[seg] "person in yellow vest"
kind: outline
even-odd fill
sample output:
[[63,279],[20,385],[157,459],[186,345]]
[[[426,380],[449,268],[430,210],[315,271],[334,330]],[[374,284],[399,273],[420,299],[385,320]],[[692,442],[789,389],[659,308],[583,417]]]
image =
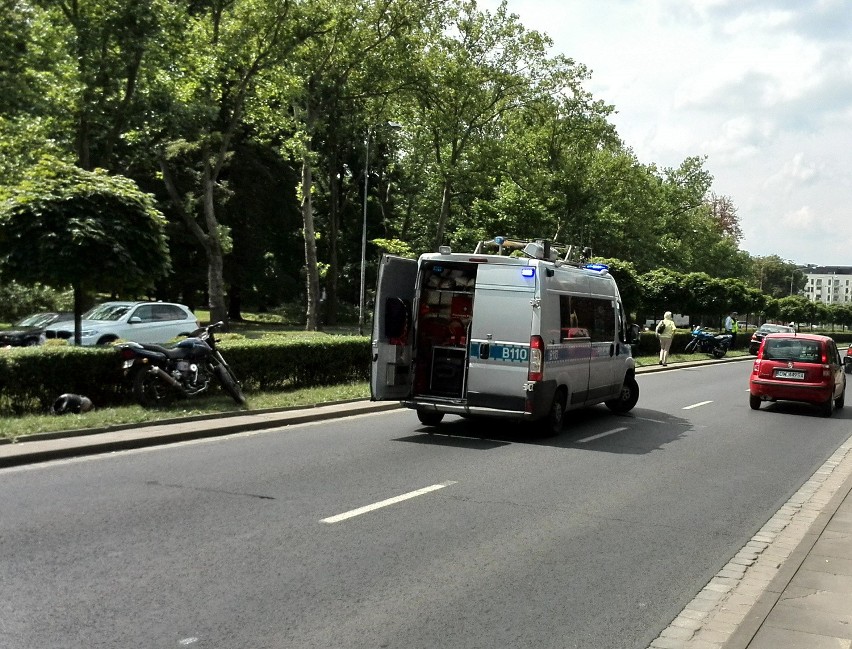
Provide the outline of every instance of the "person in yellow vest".
[[660,345],[660,349],[659,364],[663,366],[667,366],[667,359],[671,346],[676,327],[670,311],[666,311],[662,320],[657,327],[656,332]]
[[735,348],[736,340],[739,326],[738,324],[737,317],[738,313],[736,311],[732,311],[725,320],[724,327],[726,334],[730,334],[732,336],[731,341],[731,349]]

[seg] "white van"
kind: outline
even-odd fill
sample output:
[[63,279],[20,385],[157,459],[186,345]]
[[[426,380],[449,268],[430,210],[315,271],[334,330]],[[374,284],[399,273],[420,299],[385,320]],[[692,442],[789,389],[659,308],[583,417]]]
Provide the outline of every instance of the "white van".
[[[416,410],[423,425],[438,425],[447,413],[465,416],[491,416],[543,422],[552,434],[561,430],[565,411],[603,402],[615,412],[627,412],[635,406],[639,396],[630,344],[636,340],[638,326],[628,327],[616,283],[605,267],[573,261],[571,248],[558,248],[545,241],[512,241],[499,237],[479,244],[474,253],[452,253],[446,245],[415,260],[386,255],[381,259],[372,336],[371,396],[373,400],[397,400]],[[506,255],[510,250],[523,250],[524,257]]]

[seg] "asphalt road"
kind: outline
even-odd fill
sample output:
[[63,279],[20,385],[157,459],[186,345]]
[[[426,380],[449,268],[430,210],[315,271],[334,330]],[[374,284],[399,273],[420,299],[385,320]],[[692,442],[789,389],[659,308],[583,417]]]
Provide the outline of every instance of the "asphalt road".
[[163,447],[0,470],[0,647],[19,649],[117,647],[292,648],[581,647],[585,649],[644,649],[700,589],[851,434],[852,407],[826,420],[805,405],[777,404],[750,411],[746,388],[750,363],[732,363],[640,375],[640,405],[628,416],[615,416],[602,406],[570,414],[565,433],[554,438],[534,438],[515,425],[482,424],[449,418],[432,437],[410,411],[398,411]]

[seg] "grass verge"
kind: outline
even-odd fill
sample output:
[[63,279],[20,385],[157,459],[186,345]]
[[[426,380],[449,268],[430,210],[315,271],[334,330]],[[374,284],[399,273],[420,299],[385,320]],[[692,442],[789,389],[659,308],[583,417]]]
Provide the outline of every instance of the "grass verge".
[[[18,437],[39,433],[92,428],[96,429],[133,424],[140,424],[203,415],[241,412],[240,408],[227,396],[218,393],[207,397],[177,401],[171,407],[149,410],[137,405],[98,409],[83,414],[58,416],[46,415],[29,415],[0,419],[0,438],[14,439]],[[311,388],[284,392],[254,393],[248,394],[249,410],[258,410],[307,406],[344,400],[369,398],[369,385],[365,382]]]

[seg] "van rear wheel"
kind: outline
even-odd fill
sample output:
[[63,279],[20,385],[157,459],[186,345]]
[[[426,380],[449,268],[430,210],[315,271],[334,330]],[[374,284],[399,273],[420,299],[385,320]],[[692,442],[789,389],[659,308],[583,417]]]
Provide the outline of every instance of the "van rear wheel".
[[634,408],[638,401],[639,395],[639,387],[633,374],[626,376],[620,393],[617,398],[605,402],[605,405],[614,412],[621,413],[625,413]]
[[430,426],[438,426],[442,421],[444,417],[444,413],[432,410],[427,410],[417,409],[417,415],[419,420],[423,425]]
[[566,405],[566,397],[564,391],[558,390],[555,395],[548,414],[544,421],[544,429],[546,434],[550,436],[557,435],[561,433],[564,423]]

